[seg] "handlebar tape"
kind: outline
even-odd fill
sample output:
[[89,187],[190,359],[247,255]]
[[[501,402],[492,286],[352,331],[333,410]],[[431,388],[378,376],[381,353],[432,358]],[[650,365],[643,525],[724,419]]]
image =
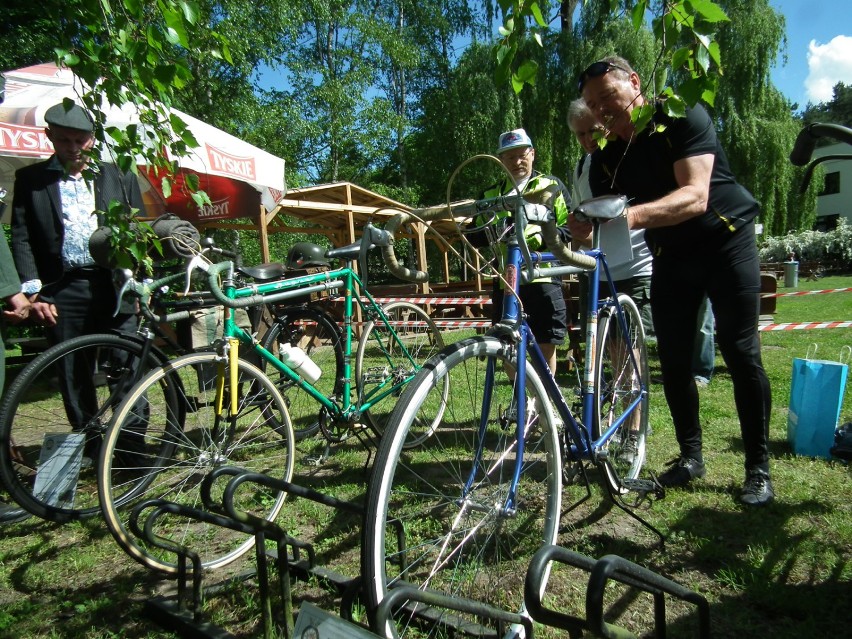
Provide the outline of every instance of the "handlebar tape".
[[817,138],[812,134],[810,125],[799,132],[796,139],[792,150],[789,157],[792,164],[796,166],[804,166],[810,161],[816,142]]
[[233,299],[226,296],[219,285],[218,278],[221,272],[229,270],[231,262],[222,262],[208,266],[208,289],[214,299],[224,306],[231,308],[245,308],[284,300],[344,286],[343,280],[331,280],[314,285],[300,287],[274,293],[264,294],[258,294],[239,299]]
[[[468,199],[444,205],[415,209],[410,213],[403,212],[396,215],[385,225],[385,230],[392,236],[391,246],[382,248],[382,254],[386,264],[393,275],[401,279],[420,283],[428,281],[428,273],[400,265],[393,249],[393,236],[400,227],[413,221],[451,220],[455,217],[469,216],[481,212],[481,205],[488,200],[472,200]],[[541,222],[542,236],[551,252],[567,264],[590,270],[596,267],[596,258],[572,250],[564,244],[559,236],[555,220],[545,222]],[[558,193],[559,187],[554,184],[539,191],[522,194],[525,201],[547,205]],[[508,203],[518,195],[492,198],[494,202]]]

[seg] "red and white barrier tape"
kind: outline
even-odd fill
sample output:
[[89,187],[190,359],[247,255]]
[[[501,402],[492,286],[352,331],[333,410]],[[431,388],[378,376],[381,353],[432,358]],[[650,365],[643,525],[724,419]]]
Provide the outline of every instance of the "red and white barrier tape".
[[771,293],[761,294],[761,298],[770,298],[787,297],[820,294],[843,292],[847,292],[852,291],[852,287],[846,287],[844,288],[829,289],[819,290],[799,291],[783,293],[779,293],[769,294]]
[[787,323],[771,324],[759,326],[759,331],[778,331],[795,330],[818,329],[841,328],[848,328],[852,327],[852,321],[833,321],[831,322],[813,322]]
[[[402,301],[418,304],[433,304],[446,305],[450,304],[469,305],[474,305],[478,304],[491,305],[491,299],[482,297],[380,297],[375,297],[375,301],[381,304],[393,302]],[[775,298],[846,292],[852,291],[852,286],[843,288],[789,292],[783,293],[765,293],[761,294],[761,298]],[[337,301],[343,301],[340,297]]]
[[[803,330],[814,329],[852,328],[852,321],[833,321],[831,322],[815,322],[785,323],[761,325],[758,330],[762,332],[771,331]],[[434,324],[439,327],[464,328],[477,327],[489,327],[493,324],[490,320],[444,319],[435,319]],[[391,325],[396,328],[422,328],[428,325],[423,321],[390,321]]]
[[[491,305],[491,298],[451,297],[438,298],[430,297],[375,297],[375,302],[382,304],[399,301],[403,301],[418,304],[449,305],[447,304],[473,305],[478,304]],[[759,326],[759,331],[774,331],[843,328],[852,327],[852,321],[833,321],[831,322],[810,322],[770,324]],[[489,320],[477,319],[450,319],[434,319],[435,325],[441,327],[467,328],[472,327],[489,327],[493,323]],[[771,294],[762,294],[763,298],[797,296],[852,291],[852,287]],[[392,326],[413,328],[426,326],[423,321],[401,322],[391,322]]]
[[[407,302],[417,304],[432,304],[447,305],[451,304],[468,305],[484,304],[491,305],[491,299],[482,297],[443,297],[439,298],[435,297],[374,297],[374,301],[379,304],[395,302]],[[344,300],[342,297],[334,300],[339,302]],[[364,297],[363,301],[368,301]]]
[[[476,327],[490,327],[493,323],[489,320],[445,319],[432,320],[436,326],[441,327],[463,328]],[[414,320],[416,321],[390,321],[389,324],[396,328],[422,328],[427,326],[427,322]]]

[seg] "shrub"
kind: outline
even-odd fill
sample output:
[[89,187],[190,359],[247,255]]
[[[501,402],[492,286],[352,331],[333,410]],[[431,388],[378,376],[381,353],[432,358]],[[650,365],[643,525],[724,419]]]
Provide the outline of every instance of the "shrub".
[[799,261],[818,261],[828,264],[834,264],[844,269],[852,268],[852,227],[846,219],[842,218],[838,220],[838,226],[833,230],[825,232],[815,231],[806,231],[775,237],[768,237],[759,245],[759,254],[761,262],[782,262],[789,259],[790,254],[794,254]]

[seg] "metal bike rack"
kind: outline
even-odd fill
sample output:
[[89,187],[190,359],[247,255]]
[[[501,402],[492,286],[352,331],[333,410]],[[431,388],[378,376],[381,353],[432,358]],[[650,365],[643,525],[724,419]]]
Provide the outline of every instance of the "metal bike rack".
[[[272,599],[269,583],[267,561],[271,559],[276,562],[279,574],[279,597],[285,610],[286,627],[283,632],[289,637],[293,626],[289,576],[286,563],[286,545],[293,541],[280,529],[257,530],[251,526],[213,512],[184,506],[163,500],[151,500],[138,504],[131,513],[130,529],[153,546],[175,553],[178,559],[177,592],[176,597],[156,597],[146,601],[146,612],[161,625],[176,631],[182,636],[203,639],[228,639],[233,636],[223,629],[205,621],[202,614],[202,602],[234,583],[257,577],[260,593],[263,636],[268,639],[275,637],[272,613]],[[201,562],[198,552],[157,535],[153,531],[154,525],[159,518],[168,514],[179,515],[255,536],[255,549],[257,570],[244,573],[219,584],[203,587]],[[276,539],[278,552],[273,554],[265,548],[266,537]],[[137,520],[142,512],[151,509],[141,530]],[[191,573],[187,567],[189,561],[192,565]],[[187,584],[192,578],[191,589]]]
[[[548,545],[541,548],[534,556],[528,569],[525,584],[525,604],[530,615],[535,621],[565,630],[572,639],[582,637],[584,631],[589,631],[595,636],[616,639],[626,639],[637,637],[626,629],[604,621],[603,594],[608,581],[613,580],[652,595],[654,600],[654,636],[659,639],[666,638],[665,596],[668,595],[695,605],[698,610],[698,630],[700,639],[710,639],[709,604],[703,596],[665,577],[616,555],[609,555],[597,560],[559,546]],[[541,587],[545,576],[554,561],[582,569],[590,573],[586,594],[585,619],[543,607]]]
[[[351,578],[316,564],[316,555],[310,543],[291,537],[276,523],[236,509],[233,500],[239,486],[246,482],[256,483],[361,516],[364,512],[360,505],[340,500],[311,489],[261,474],[234,467],[220,467],[207,475],[202,482],[201,494],[205,509],[184,506],[163,500],[151,500],[135,505],[128,524],[132,532],[153,546],[173,553],[178,557],[177,596],[151,598],[146,604],[146,611],[159,624],[192,639],[232,639],[233,635],[224,629],[204,621],[200,605],[203,600],[221,592],[234,583],[253,579],[257,580],[264,639],[294,636],[294,620],[290,577],[305,578],[313,577],[334,588],[341,595],[340,616],[324,613],[323,624],[325,628],[346,626],[345,635],[372,634],[352,621],[352,611],[361,587],[361,577]],[[256,568],[217,584],[203,587],[201,561],[197,553],[191,549],[156,535],[153,528],[158,518],[170,515],[176,515],[235,530],[255,537]],[[221,503],[214,503],[211,498],[212,484],[224,477],[229,477]],[[279,600],[283,610],[284,627],[277,627],[272,612],[274,598]],[[280,577],[277,593],[270,587],[269,562],[274,564]],[[276,540],[276,549],[266,549],[266,539]],[[139,527],[139,519],[143,511],[149,511],[143,526]],[[318,618],[319,611],[311,616]]]
[[[498,609],[481,602],[447,594],[428,589],[422,589],[412,585],[399,585],[390,589],[376,610],[376,628],[385,628],[394,613],[403,604],[416,604],[406,606],[409,615],[419,618],[425,623],[440,623],[458,632],[459,636],[494,637],[507,637],[510,626],[523,626],[524,637],[533,637],[533,628],[531,619],[523,615]],[[467,613],[479,619],[487,619],[495,622],[496,630],[490,630],[481,624],[465,620],[456,615],[449,614],[445,611],[453,611]]]

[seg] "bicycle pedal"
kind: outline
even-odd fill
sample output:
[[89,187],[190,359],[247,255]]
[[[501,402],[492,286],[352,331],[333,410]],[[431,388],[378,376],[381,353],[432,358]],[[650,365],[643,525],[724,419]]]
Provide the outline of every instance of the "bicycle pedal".
[[654,501],[662,500],[665,496],[665,489],[657,480],[655,476],[650,479],[623,479],[621,483],[623,487],[632,492],[638,493],[637,498],[637,504],[643,500]]
[[391,374],[390,368],[386,366],[381,366],[377,367],[373,367],[367,368],[365,372],[362,376],[363,381],[366,383],[379,383],[385,381]]

